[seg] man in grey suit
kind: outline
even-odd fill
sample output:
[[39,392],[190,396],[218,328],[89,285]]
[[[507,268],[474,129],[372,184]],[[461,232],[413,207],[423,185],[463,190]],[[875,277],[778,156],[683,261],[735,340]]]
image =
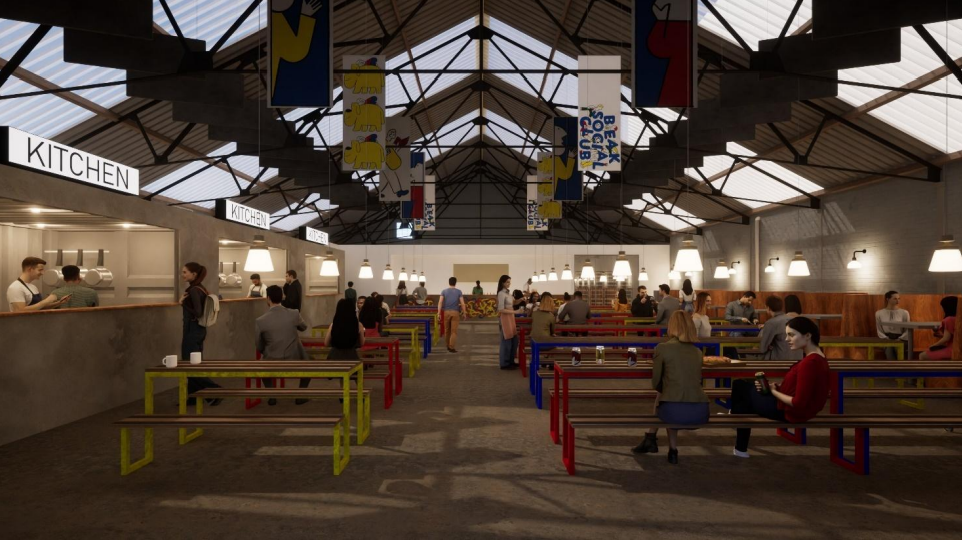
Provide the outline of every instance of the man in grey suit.
[[[310,360],[300,340],[298,332],[307,330],[307,325],[301,316],[298,310],[287,308],[281,305],[283,300],[283,290],[275,284],[266,289],[266,296],[270,306],[268,312],[258,318],[255,323],[255,330],[256,348],[263,358],[269,360]],[[305,379],[300,380],[300,387],[304,388],[309,385],[310,379]],[[262,379],[266,387],[273,387],[273,379]],[[299,405],[307,402],[307,399],[299,399],[294,402]],[[276,404],[276,399],[271,398],[267,403],[272,406]]]
[[662,294],[662,298],[657,305],[657,312],[655,324],[659,326],[666,326],[672,314],[680,308],[680,302],[678,298],[671,296],[670,291],[670,286],[666,284],[660,284],[659,288]]

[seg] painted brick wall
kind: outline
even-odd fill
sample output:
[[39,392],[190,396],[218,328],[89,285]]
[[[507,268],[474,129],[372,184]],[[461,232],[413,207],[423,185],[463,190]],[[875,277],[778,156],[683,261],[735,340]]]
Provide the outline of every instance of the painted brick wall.
[[[769,257],[779,257],[774,274],[761,273],[760,290],[789,290],[882,293],[892,288],[904,293],[957,293],[962,291],[962,274],[933,274],[927,270],[934,248],[942,234],[943,190],[948,203],[947,232],[962,242],[962,163],[957,162],[945,167],[945,181],[942,185],[900,180],[892,180],[823,197],[821,210],[783,208],[760,214],[759,271],[763,269]],[[754,225],[747,226],[723,224],[705,227],[703,237],[695,237],[703,256],[704,275],[692,280],[696,287],[717,289],[742,290],[752,288]],[[786,275],[789,262],[798,249],[803,251],[812,275],[806,278],[791,278]],[[711,276],[719,258],[743,261],[734,279],[716,280]],[[862,269],[849,271],[846,267],[854,250],[868,249],[868,253],[857,255],[864,265]],[[673,237],[671,245],[672,261],[681,241],[681,237]]]

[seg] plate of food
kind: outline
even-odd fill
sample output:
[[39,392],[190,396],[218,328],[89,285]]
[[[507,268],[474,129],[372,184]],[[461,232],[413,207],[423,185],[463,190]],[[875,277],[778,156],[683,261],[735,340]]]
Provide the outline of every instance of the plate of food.
[[721,356],[703,356],[703,365],[722,365],[731,363],[731,359],[727,357]]

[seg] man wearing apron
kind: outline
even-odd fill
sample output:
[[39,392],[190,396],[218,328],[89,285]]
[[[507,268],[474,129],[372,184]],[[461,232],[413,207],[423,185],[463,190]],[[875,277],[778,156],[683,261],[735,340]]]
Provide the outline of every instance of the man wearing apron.
[[265,286],[262,284],[260,274],[252,274],[251,277],[252,284],[249,289],[248,298],[259,298],[264,297],[264,292]]
[[46,261],[36,257],[27,257],[22,262],[22,272],[19,278],[10,284],[7,290],[7,300],[11,312],[34,311],[45,309],[51,309],[59,307],[70,299],[70,294],[58,300],[57,295],[51,294],[44,299],[37,286],[32,282],[40,280],[44,272]]

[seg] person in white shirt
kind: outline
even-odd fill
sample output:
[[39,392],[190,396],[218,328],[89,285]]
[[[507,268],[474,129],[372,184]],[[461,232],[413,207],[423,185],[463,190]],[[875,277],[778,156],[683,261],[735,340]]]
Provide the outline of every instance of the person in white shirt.
[[260,298],[266,296],[266,286],[262,284],[261,277],[259,274],[252,274],[250,277],[252,283],[249,288],[249,291],[247,297],[252,298]]
[[[877,333],[879,338],[888,339],[898,339],[908,342],[908,329],[886,327],[885,322],[907,322],[911,321],[909,311],[899,308],[900,296],[897,291],[887,291],[885,295],[886,307],[877,311],[875,315],[877,328]],[[898,357],[896,349],[889,347],[884,348],[887,360],[894,360]],[[913,351],[908,351],[907,357],[911,358]]]
[[46,261],[36,257],[27,257],[22,262],[22,272],[18,279],[11,283],[7,290],[7,300],[11,312],[34,311],[57,308],[70,300],[71,295],[67,295],[59,299],[54,294],[50,294],[46,298],[42,297],[39,288],[32,283],[41,279],[45,269]]

